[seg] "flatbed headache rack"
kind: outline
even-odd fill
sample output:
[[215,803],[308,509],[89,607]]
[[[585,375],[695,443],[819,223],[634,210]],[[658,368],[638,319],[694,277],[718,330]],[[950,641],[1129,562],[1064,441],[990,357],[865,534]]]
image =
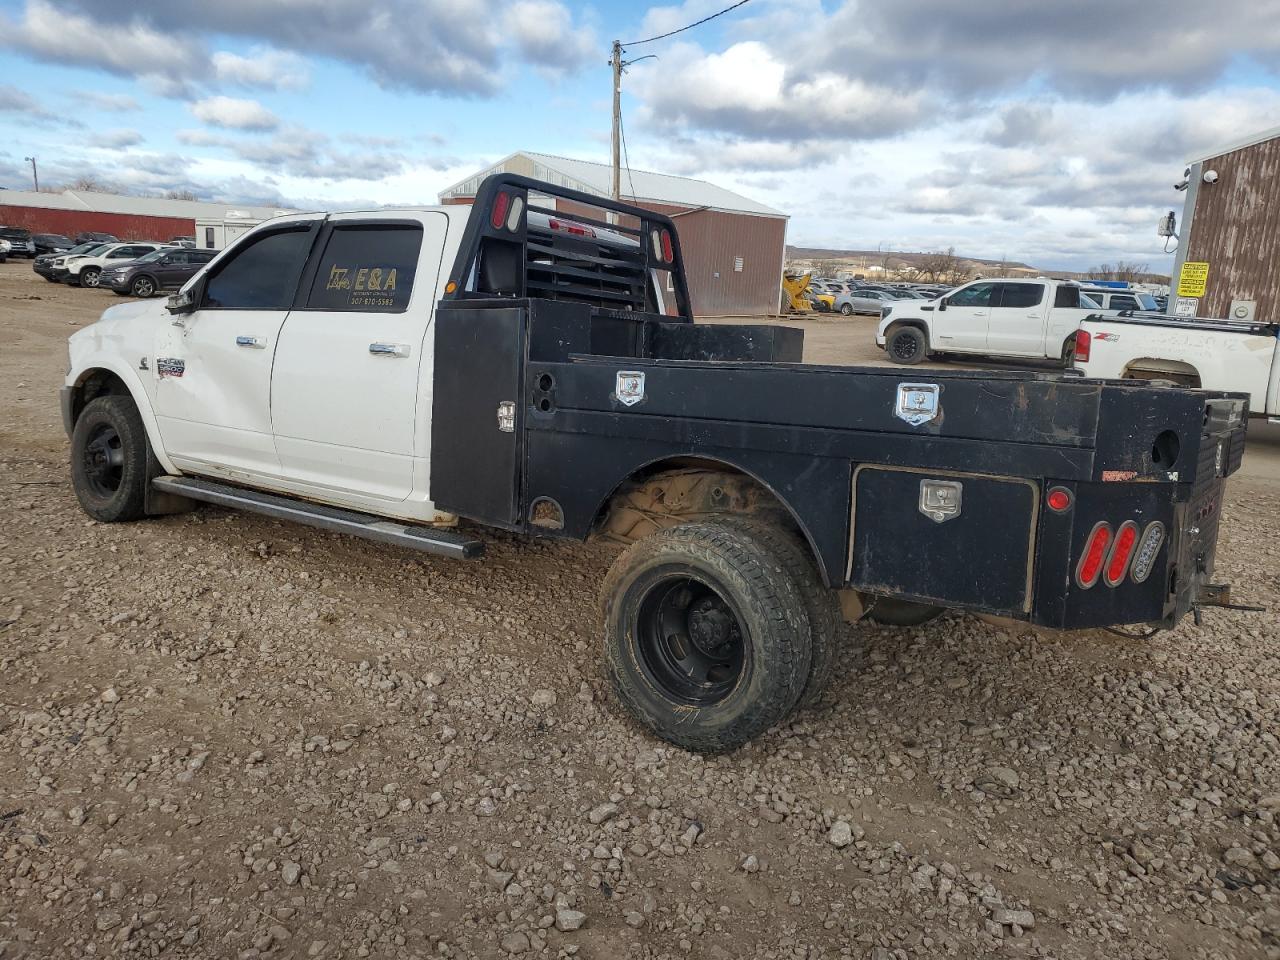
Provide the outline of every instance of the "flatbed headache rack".
[[[669,320],[693,322],[676,225],[669,217],[628,204],[513,174],[499,172],[482,181],[444,295],[445,300],[527,298],[585,303],[604,309],[664,315]],[[547,199],[566,202],[566,209],[545,205]]]
[[1086,319],[1090,321],[1107,322],[1119,321],[1141,325],[1191,329],[1196,330],[1241,333],[1262,336],[1280,336],[1280,323],[1272,323],[1257,321],[1240,321],[1218,318],[1188,317],[1178,317],[1151,311],[1140,311],[1124,310],[1115,315],[1090,314]]

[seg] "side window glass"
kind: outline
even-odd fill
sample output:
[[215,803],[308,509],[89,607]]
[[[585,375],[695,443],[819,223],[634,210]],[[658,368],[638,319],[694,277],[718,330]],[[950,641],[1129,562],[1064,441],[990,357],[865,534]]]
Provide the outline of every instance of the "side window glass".
[[1136,309],[1139,307],[1133,297],[1122,295],[1116,295],[1111,298],[1110,309]]
[[277,231],[250,240],[225,261],[209,279],[202,306],[210,309],[283,310],[291,307],[312,237],[309,226]]
[[205,241],[204,246],[211,249],[215,247],[215,231],[213,227],[206,227],[204,237]]
[[307,300],[307,307],[312,310],[398,313],[406,310],[412,291],[423,233],[422,226],[397,224],[379,225],[364,224],[348,226],[335,225],[325,246]]
[[176,265],[187,264],[189,261],[188,253],[183,250],[174,250],[165,255],[169,264]]
[[1078,287],[1063,285],[1057,288],[1055,296],[1055,301],[1054,306],[1060,308],[1076,308],[1080,307],[1080,295]]
[[950,305],[967,307],[982,306],[989,306],[992,292],[995,287],[995,283],[979,283],[961,290],[951,296],[949,301]]
[[1044,288],[1043,284],[1029,283],[1007,283],[1002,285],[1002,293],[1001,306],[1005,308],[1030,308],[1038,305],[1043,301]]

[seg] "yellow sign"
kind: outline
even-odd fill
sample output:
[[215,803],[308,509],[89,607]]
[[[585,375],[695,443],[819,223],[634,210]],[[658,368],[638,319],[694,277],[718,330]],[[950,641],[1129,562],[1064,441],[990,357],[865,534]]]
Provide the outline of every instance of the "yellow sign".
[[1183,262],[1178,283],[1177,296],[1199,298],[1205,296],[1209,269],[1209,262]]

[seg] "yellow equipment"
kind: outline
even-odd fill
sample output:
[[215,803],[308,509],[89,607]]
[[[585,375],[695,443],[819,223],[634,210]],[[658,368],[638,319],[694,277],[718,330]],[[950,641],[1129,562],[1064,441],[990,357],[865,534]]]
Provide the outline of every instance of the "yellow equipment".
[[811,295],[807,291],[813,274],[807,273],[800,276],[788,276],[784,274],[782,281],[783,293],[783,304],[785,312],[802,313],[811,312],[812,306],[810,299]]

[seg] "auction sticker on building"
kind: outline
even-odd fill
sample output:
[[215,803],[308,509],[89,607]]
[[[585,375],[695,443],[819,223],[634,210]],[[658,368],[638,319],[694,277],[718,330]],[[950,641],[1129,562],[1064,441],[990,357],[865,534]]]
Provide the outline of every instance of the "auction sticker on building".
[[1178,297],[1199,298],[1205,296],[1209,269],[1209,262],[1184,262],[1179,277],[1177,292]]

